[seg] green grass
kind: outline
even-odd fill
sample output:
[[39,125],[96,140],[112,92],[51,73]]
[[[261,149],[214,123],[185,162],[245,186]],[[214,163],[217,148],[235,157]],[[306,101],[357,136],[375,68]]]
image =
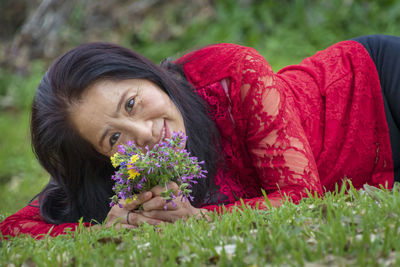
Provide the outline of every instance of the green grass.
[[0,144],[2,148],[2,153],[0,153],[0,193],[1,197],[0,208],[0,214],[9,214],[18,210],[25,206],[30,199],[43,188],[48,178],[44,170],[40,167],[31,150],[28,127],[29,127],[29,113],[5,113],[0,115],[0,129],[4,129]]
[[348,194],[344,194],[344,190],[326,195],[324,199],[313,198],[303,200],[298,206],[288,203],[279,208],[274,208],[268,211],[261,211],[252,209],[238,210],[220,217],[214,217],[211,223],[203,219],[199,220],[178,221],[174,224],[167,224],[156,227],[145,225],[133,230],[118,231],[110,228],[89,231],[82,228],[79,234],[70,234],[53,238],[48,237],[38,241],[28,237],[11,239],[0,243],[0,264],[28,265],[37,264],[41,266],[65,265],[90,266],[203,266],[207,265],[228,266],[264,266],[268,265],[311,266],[318,264],[340,266],[397,266],[400,262],[400,254],[396,253],[400,248],[400,241],[397,237],[400,229],[400,197],[399,188],[390,192],[368,187],[364,190],[358,191],[351,189]]
[[44,68],[40,62],[36,62],[33,66],[32,74],[26,77],[11,74],[5,71],[0,71],[0,85],[8,88],[5,94],[12,97],[12,106],[4,110],[0,110],[0,129],[1,133],[0,144],[0,215],[8,215],[17,211],[26,205],[29,200],[41,190],[48,180],[48,175],[40,166],[35,158],[31,148],[29,130],[30,108],[31,102],[36,88],[44,72]]

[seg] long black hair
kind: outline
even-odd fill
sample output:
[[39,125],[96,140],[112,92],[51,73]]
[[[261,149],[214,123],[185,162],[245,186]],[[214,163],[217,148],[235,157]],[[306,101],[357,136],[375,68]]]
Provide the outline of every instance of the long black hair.
[[42,215],[47,222],[54,223],[75,222],[82,217],[84,221],[94,221],[102,222],[109,211],[109,198],[113,195],[111,175],[114,171],[109,159],[95,150],[93,146],[80,136],[71,121],[69,111],[70,106],[77,101],[88,86],[101,79],[119,80],[130,79],[146,79],[156,84],[167,93],[182,114],[188,139],[187,148],[191,154],[206,162],[204,166],[208,172],[208,177],[200,182],[194,189],[194,206],[199,205],[210,186],[212,186],[217,163],[218,131],[214,123],[207,114],[207,104],[196,94],[194,89],[187,80],[183,71],[183,67],[169,60],[165,61],[159,66],[133,51],[114,44],[102,43],[89,43],[77,47],[58,58],[50,67],[40,82],[32,105],[31,128],[31,136],[33,149],[40,163],[47,171],[51,177],[50,181],[39,195],[39,203]]

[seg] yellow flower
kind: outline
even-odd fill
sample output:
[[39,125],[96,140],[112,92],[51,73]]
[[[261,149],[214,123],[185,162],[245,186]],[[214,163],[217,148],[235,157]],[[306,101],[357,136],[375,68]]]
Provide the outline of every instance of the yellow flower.
[[134,161],[135,163],[139,158],[140,157],[136,154],[134,155],[130,158],[130,159],[129,163],[127,165],[128,169],[129,179],[133,179],[132,180],[136,178],[136,177],[140,175],[139,171],[138,173],[134,168],[133,170],[134,165]]
[[135,155],[132,155],[131,159],[130,157],[130,161],[129,164],[133,164],[135,162],[139,159],[139,157],[136,153]]
[[128,204],[132,202],[133,201],[137,200],[137,196],[135,195],[130,198],[125,199],[125,203]]
[[141,174],[134,169],[130,169],[129,171],[128,169],[129,179],[130,179],[134,180],[136,177],[140,175]]
[[110,157],[113,167],[116,168],[120,165],[121,161],[118,157],[118,155],[120,154],[116,153],[114,155]]

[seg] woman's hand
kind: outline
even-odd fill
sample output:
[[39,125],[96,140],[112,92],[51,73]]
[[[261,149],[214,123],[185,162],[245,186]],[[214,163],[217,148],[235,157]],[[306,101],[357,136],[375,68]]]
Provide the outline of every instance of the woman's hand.
[[129,204],[122,200],[120,200],[121,208],[117,205],[113,206],[109,212],[107,216],[107,220],[105,226],[110,227],[114,225],[118,229],[124,228],[128,228],[128,229],[137,227],[137,226],[146,222],[152,225],[159,225],[162,221],[158,219],[148,217],[138,212],[133,212],[138,206],[144,203],[152,198],[152,192],[145,192],[138,195],[137,199],[129,203]]
[[176,204],[174,205],[170,202],[166,205],[167,209],[165,209],[166,200],[160,194],[165,191],[165,187],[158,186],[154,187],[151,191],[153,197],[149,200],[143,203],[143,211],[138,213],[142,215],[147,218],[151,218],[157,220],[161,220],[167,222],[173,222],[177,220],[181,219],[185,220],[190,217],[195,216],[196,218],[200,218],[204,216],[208,219],[208,217],[206,214],[208,211],[204,209],[199,209],[192,206],[189,200],[184,200],[179,194],[179,190],[177,184],[171,181],[168,185],[169,189],[173,189],[173,192],[176,197],[173,201]]

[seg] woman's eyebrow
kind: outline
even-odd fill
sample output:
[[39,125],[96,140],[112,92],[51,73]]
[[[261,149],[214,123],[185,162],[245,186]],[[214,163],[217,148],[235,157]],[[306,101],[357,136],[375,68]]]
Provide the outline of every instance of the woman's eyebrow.
[[[121,96],[121,97],[117,105],[116,111],[114,116],[117,118],[120,112],[121,107],[125,99],[127,94],[128,94],[129,89],[127,89]],[[107,128],[102,135],[99,141],[99,146],[102,147],[102,144],[105,138],[110,130],[110,128]]]
[[115,113],[115,117],[117,117],[119,115],[122,104],[123,103],[125,98],[126,98],[126,96],[128,93],[129,89],[127,89],[122,95],[118,103],[117,108]]
[[107,128],[102,135],[99,141],[99,147],[102,147],[103,142],[105,138],[108,134],[108,133],[110,130],[110,128]]

